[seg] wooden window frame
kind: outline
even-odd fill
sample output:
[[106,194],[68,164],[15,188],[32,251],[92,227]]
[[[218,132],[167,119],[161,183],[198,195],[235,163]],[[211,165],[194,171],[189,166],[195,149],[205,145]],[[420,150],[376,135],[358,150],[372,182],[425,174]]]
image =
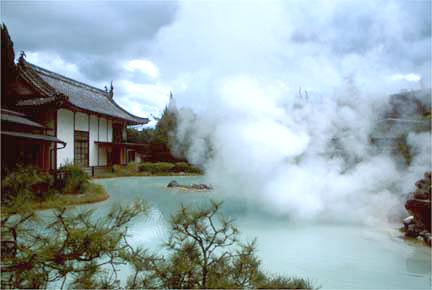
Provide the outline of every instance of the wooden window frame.
[[[75,130],[74,133],[74,164],[76,164],[80,166],[81,167],[89,167],[89,152],[90,146],[89,133],[90,132],[86,131]],[[86,134],[87,139],[86,141],[77,141],[77,133],[80,134]],[[79,155],[80,158],[77,158],[78,155],[77,150],[77,143],[79,142],[81,145],[86,144],[86,146],[85,146],[79,147],[80,151]],[[86,150],[81,150],[86,148]],[[86,158],[82,158],[83,156]]]

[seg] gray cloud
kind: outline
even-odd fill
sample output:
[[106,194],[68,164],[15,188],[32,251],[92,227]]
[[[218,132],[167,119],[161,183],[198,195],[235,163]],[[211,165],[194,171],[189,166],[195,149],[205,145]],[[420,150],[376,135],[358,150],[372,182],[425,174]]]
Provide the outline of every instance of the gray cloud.
[[162,27],[171,23],[175,18],[178,3],[171,1],[159,1],[85,2],[79,1],[71,2],[21,1],[2,1],[3,20],[7,25],[17,49],[38,52],[54,52],[66,61],[77,65],[81,73],[91,80],[115,79],[120,71],[119,66],[124,59],[140,58],[146,55],[152,39]]

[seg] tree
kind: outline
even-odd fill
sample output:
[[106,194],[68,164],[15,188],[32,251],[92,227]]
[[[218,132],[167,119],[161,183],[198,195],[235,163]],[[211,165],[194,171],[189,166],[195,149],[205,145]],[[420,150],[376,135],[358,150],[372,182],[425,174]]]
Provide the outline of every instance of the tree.
[[[105,216],[96,220],[92,211],[78,212],[68,210],[60,207],[55,210],[51,222],[42,218],[18,199],[11,211],[17,214],[5,216],[1,220],[2,248],[1,283],[2,289],[9,288],[47,288],[49,283],[61,281],[61,289],[67,281],[75,288],[88,288],[113,287],[118,283],[116,266],[124,264],[130,248],[126,240],[127,232],[126,224],[138,215],[146,211],[145,205],[140,202],[134,202],[131,206],[114,208]],[[112,270],[105,279],[103,265],[110,265]]]
[[301,279],[266,275],[260,267],[261,263],[255,253],[256,241],[244,244],[240,242],[238,236],[239,232],[231,220],[218,213],[222,203],[213,201],[210,207],[202,209],[190,209],[184,206],[170,220],[170,236],[165,246],[169,254],[159,259],[152,259],[152,266],[143,271],[139,271],[139,260],[133,276],[134,280],[129,280],[128,288],[173,288],[177,289],[236,288],[275,288],[308,289],[312,287],[308,281]]
[[177,125],[177,110],[174,99],[172,93],[170,95],[170,100],[168,104],[165,108],[160,118],[155,118],[157,121],[155,128],[144,128],[140,131],[136,129],[132,128],[128,128],[127,132],[129,141],[140,143],[163,144],[169,146],[173,140],[175,132]]
[[170,94],[170,102],[165,108],[162,114],[155,127],[154,136],[154,141],[157,143],[164,144],[168,145],[172,143],[177,125],[177,109],[172,94]]
[[210,207],[199,209],[189,209],[183,206],[170,220],[170,234],[165,246],[168,252],[166,256],[157,256],[140,247],[132,247],[127,240],[127,225],[131,220],[148,210],[143,202],[136,202],[128,206],[114,208],[106,215],[100,218],[95,218],[92,210],[75,212],[61,207],[55,210],[51,221],[42,219],[25,204],[18,199],[12,211],[16,214],[2,217],[1,222],[2,239],[1,280],[2,289],[11,288],[46,288],[57,282],[62,290],[67,284],[70,288],[91,289],[105,289],[122,287],[117,275],[119,265],[129,265],[133,269],[131,274],[127,279],[127,288],[280,288],[303,289],[312,288],[309,282],[302,279],[267,276],[260,267],[260,261],[255,254],[255,241],[243,245],[238,238],[238,230],[230,219],[224,217],[218,213],[222,203],[212,202]]

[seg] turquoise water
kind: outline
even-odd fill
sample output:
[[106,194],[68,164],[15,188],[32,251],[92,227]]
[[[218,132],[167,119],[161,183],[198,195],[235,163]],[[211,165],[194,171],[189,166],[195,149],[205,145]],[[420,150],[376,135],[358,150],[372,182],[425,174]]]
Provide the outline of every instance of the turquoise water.
[[[340,224],[320,224],[316,223],[294,224],[283,218],[273,216],[260,210],[259,206],[249,201],[224,198],[223,213],[233,217],[244,239],[258,238],[258,254],[262,260],[264,269],[272,273],[292,275],[309,278],[315,285],[319,285],[323,288],[354,289],[379,288],[404,289],[431,289],[431,257],[430,248],[421,245],[409,243],[401,239],[401,235],[397,230],[398,224],[394,228],[378,229],[360,225]],[[218,199],[217,189],[211,192],[186,192],[176,189],[166,188],[167,183],[173,179],[186,184],[203,182],[202,177],[127,177],[123,178],[103,179],[95,181],[106,187],[111,196],[108,201],[82,207],[95,208],[100,216],[114,204],[127,203],[137,199],[147,200],[152,207],[150,214],[134,221],[130,228],[131,242],[135,245],[142,245],[158,252],[166,236],[166,221],[176,210],[180,203],[200,205],[207,203],[210,198]]]

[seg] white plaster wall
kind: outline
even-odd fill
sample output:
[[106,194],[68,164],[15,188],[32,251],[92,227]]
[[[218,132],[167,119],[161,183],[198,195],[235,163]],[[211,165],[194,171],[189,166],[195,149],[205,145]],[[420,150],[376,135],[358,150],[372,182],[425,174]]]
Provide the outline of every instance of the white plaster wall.
[[107,142],[108,141],[107,134],[107,119],[103,118],[100,118],[99,121],[99,141]]
[[[107,165],[107,150],[111,150],[108,147],[99,147],[94,141],[112,142],[112,121],[95,115],[90,115],[76,111],[75,116],[75,130],[77,130],[89,132],[89,166],[102,166]],[[58,168],[67,162],[73,162],[74,158],[74,112],[64,109],[57,110],[57,137],[67,143],[65,148],[57,151],[57,168]]]
[[74,160],[74,116],[73,112],[65,109],[59,109],[57,112],[57,138],[65,142],[66,142],[66,147],[57,151],[57,168],[64,164],[68,162],[73,162]]
[[91,115],[90,118],[90,122],[89,143],[89,160],[90,166],[97,166],[97,144],[95,144],[95,141],[98,141],[98,117],[95,115]]
[[88,114],[87,114],[79,112],[75,113],[75,130],[88,132],[89,131]]
[[112,142],[112,120],[108,120],[108,134],[107,138],[108,142]]

